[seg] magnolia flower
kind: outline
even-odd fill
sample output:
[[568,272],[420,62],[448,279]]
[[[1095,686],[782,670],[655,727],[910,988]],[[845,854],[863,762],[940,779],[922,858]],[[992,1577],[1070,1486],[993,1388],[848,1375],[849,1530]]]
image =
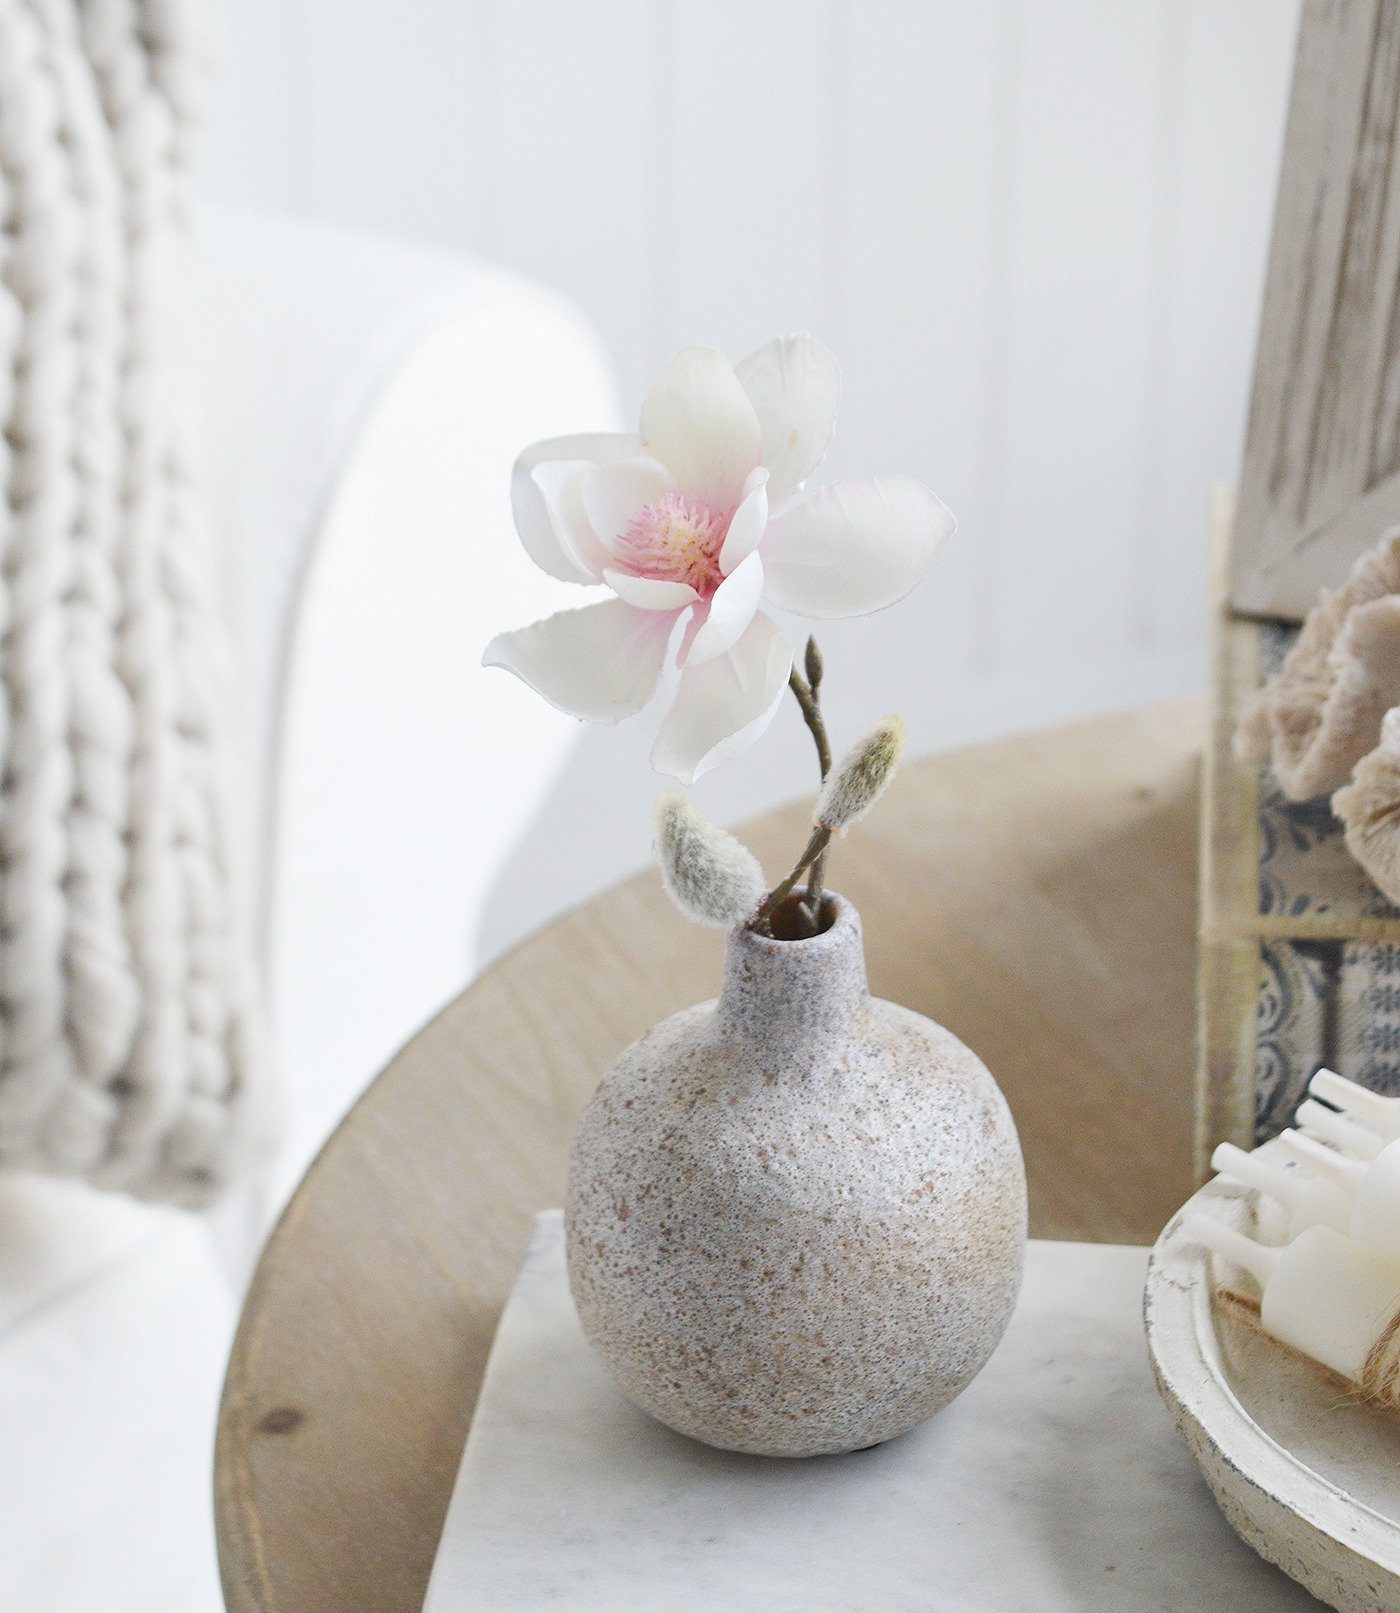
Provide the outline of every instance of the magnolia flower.
[[639,711],[652,699],[672,654],[681,670],[673,706],[661,724],[651,756],[653,767],[687,784],[744,749],[771,721],[788,681],[793,654],[764,605],[819,619],[867,614],[901,600],[921,579],[956,524],[946,505],[912,477],[885,476],[836,483],[804,496],[801,485],[821,462],[834,430],[841,381],[835,356],[806,335],[772,340],[734,368],[718,350],[690,346],[673,357],[642,403],[639,435],[590,435],[553,439],[528,448],[515,465],[511,498],[517,530],[528,553],[545,571],[566,581],[607,585],[613,597],[494,638],[482,663],[509,669],[558,708],[587,720],[614,723]]

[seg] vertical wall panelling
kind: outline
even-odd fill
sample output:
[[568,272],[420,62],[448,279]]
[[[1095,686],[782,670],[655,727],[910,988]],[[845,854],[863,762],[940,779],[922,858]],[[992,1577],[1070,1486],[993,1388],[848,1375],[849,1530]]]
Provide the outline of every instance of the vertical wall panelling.
[[675,316],[677,225],[675,187],[676,180],[677,60],[675,0],[651,0],[648,8],[647,63],[650,92],[647,98],[645,252],[642,263],[647,279],[644,309],[646,342],[641,354],[642,369],[632,377],[631,400],[639,404],[644,391],[672,351]]
[[[219,0],[228,41],[224,86],[210,143],[209,194],[478,250],[566,293],[594,319],[616,360],[626,417],[669,352],[694,340],[740,355],[778,330],[809,329],[838,348],[846,381],[836,441],[817,479],[906,470],[938,489],[962,523],[927,583],[891,613],[822,626],[832,724],[841,741],[877,711],[899,706],[918,751],[1200,685],[1203,672],[1206,501],[1211,484],[1236,478],[1300,0],[593,0]],[[582,894],[576,857],[552,863],[550,846],[583,816],[598,816],[588,869],[599,885],[645,857],[649,800],[661,783],[646,769],[649,718],[612,730],[583,729],[573,763],[499,885],[488,951]],[[761,748],[701,783],[699,802],[723,821],[754,811],[810,783],[801,724],[782,715]]]
[[1149,181],[1152,213],[1148,268],[1145,369],[1141,400],[1137,476],[1137,506],[1132,535],[1132,568],[1127,606],[1118,629],[1125,649],[1150,648],[1159,642],[1161,631],[1158,577],[1161,558],[1166,435],[1174,384],[1173,339],[1176,326],[1177,259],[1180,229],[1181,150],[1187,62],[1189,11],[1188,0],[1159,0],[1160,26],[1157,58],[1154,130]]
[[1203,638],[1207,536],[1204,490],[1238,479],[1298,21],[1299,0],[1190,0],[1180,145],[1175,255],[1175,308],[1163,443],[1155,585],[1161,641],[1165,646],[1199,644]]
[[479,76],[469,70],[468,62],[490,60],[489,6],[428,0],[302,0],[310,6],[314,51],[307,96],[310,107],[315,212],[324,216],[459,245],[471,244],[474,235],[468,215],[478,108],[463,90]]
[[499,227],[496,254],[512,267],[560,289],[579,303],[598,325],[617,364],[626,412],[633,416],[651,364],[655,287],[667,247],[656,231],[656,207],[670,204],[667,162],[654,137],[654,107],[669,101],[657,34],[664,35],[669,0],[613,0],[607,5],[578,6],[566,0],[544,0],[538,4],[500,4],[496,13],[494,66],[498,125],[495,141]]
[[672,196],[674,315],[671,346],[700,341],[723,348],[737,359],[780,330],[807,329],[819,334],[818,306],[827,190],[825,173],[828,66],[824,35],[831,14],[828,5],[810,7],[806,26],[798,26],[790,5],[754,5],[751,0],[675,0],[675,66],[672,107],[675,164]]
[[1151,186],[1160,6],[1091,0],[1068,7],[1059,0],[1026,0],[1017,92],[1020,111],[1013,260],[1017,270],[1010,318],[1013,361],[1008,402],[1004,532],[997,598],[1005,669],[1026,681],[1070,652],[1085,660],[1108,659],[1128,608],[1137,499],[1138,429],[1145,387],[1153,231]]
[[851,225],[851,200],[852,0],[826,0],[822,98],[822,146],[818,155],[822,195],[814,321],[824,340],[839,354],[848,346],[848,244]]
[[995,0],[766,1],[606,0],[585,8],[554,0],[502,6],[494,0],[223,0],[226,75],[210,146],[210,193],[482,250],[571,294],[597,321],[617,360],[627,413],[676,344],[703,339],[739,354],[776,329],[810,328],[838,345],[847,379],[842,421],[826,475],[906,467],[940,488],[963,524],[919,607],[917,638],[929,679],[957,667],[985,684],[1052,654],[1128,654],[1200,640],[1204,488],[1233,477],[1298,0]]
[[307,0],[214,0],[221,41],[219,72],[212,119],[203,150],[207,190],[222,200],[284,212],[306,213],[313,204],[309,189],[309,128],[305,90],[310,44]]
[[949,682],[963,675],[979,633],[972,622],[971,595],[988,536],[979,470],[993,363],[987,344],[999,327],[993,308],[1003,260],[991,249],[992,218],[1005,211],[995,175],[996,78],[1002,5],[910,7],[899,0],[870,0],[851,9],[847,44],[849,119],[845,159],[849,180],[844,254],[845,304],[840,352],[846,382],[837,434],[825,475],[842,476],[899,471],[917,475],[947,499],[962,524],[931,575],[911,599],[884,616],[843,624],[831,641],[836,659],[871,670],[862,682],[894,692],[917,744],[936,745]]
[[1002,0],[998,7],[992,92],[987,111],[991,140],[987,209],[982,241],[987,290],[983,311],[981,381],[977,459],[979,473],[976,542],[973,552],[969,621],[972,634],[966,665],[973,674],[987,679],[997,672],[1001,626],[998,609],[1007,516],[1006,488],[1010,394],[1013,359],[1013,310],[1017,279],[1016,234],[1019,194],[1022,57],[1025,33],[1023,0]]
[[316,76],[319,65],[316,35],[315,0],[292,0],[283,11],[283,34],[287,47],[288,70],[284,90],[289,192],[295,212],[309,214],[318,210],[320,199],[317,192]]
[[461,126],[466,149],[442,155],[457,167],[461,175],[461,199],[465,214],[456,235],[473,252],[493,258],[501,255],[503,234],[502,180],[504,164],[500,147],[505,119],[499,79],[502,54],[498,33],[499,22],[497,0],[458,0],[467,18],[467,37],[462,59],[455,63],[460,82],[456,93],[462,102]]

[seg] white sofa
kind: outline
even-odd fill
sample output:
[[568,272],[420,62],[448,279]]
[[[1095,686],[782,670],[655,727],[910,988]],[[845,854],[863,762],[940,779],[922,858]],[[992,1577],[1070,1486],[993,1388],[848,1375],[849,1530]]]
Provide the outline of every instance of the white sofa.
[[562,431],[617,427],[609,363],[587,322],[554,293],[455,255],[267,218],[215,212],[204,223],[195,320],[209,430],[209,461],[234,649],[246,908],[267,983],[274,1048],[285,1096],[285,1144],[265,1175],[209,1219],[131,1203],[66,1182],[0,1177],[0,1607],[26,1613],[213,1613],[221,1606],[213,1560],[209,1471],[216,1404],[240,1290],[266,1227],[316,1149],[374,1070],[469,974],[471,941],[491,878],[561,765],[578,729],[512,681],[477,664],[491,633],[567,602],[518,550],[509,516],[508,471],[520,445]]

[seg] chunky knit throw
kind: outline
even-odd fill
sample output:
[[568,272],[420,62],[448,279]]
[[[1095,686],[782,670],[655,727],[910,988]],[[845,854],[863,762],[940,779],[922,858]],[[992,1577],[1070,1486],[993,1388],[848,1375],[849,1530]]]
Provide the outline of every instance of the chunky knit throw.
[[191,198],[191,146],[208,79],[208,21],[196,0],[0,0],[0,542],[0,1166],[72,1175],[145,1197],[198,1206],[216,1194],[256,1143],[266,1110],[251,980],[231,908],[223,631],[214,606],[211,537],[194,483],[180,309]]

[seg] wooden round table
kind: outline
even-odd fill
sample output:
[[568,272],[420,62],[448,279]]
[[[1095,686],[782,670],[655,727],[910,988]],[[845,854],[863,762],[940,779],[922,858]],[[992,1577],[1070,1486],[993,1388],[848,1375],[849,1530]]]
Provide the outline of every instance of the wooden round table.
[[[722,938],[680,918],[649,871],[562,917],[489,969],[409,1043],[361,1097],[314,1163],[265,1248],[248,1296],[225,1384],[216,1455],[216,1513],[225,1595],[231,1613],[419,1613],[487,1353],[535,1212],[562,1202],[565,1156],[578,1111],[615,1055],[661,1017],[717,992]],[[1033,1237],[1147,1243],[1195,1185],[1191,1178],[1197,785],[1204,707],[1192,701],[1156,705],[908,764],[874,814],[832,852],[829,877],[862,911],[871,989],[944,1023],[984,1057],[1008,1097],[1026,1156]],[[795,804],[740,831],[770,871],[787,866],[807,837],[811,805]]]

